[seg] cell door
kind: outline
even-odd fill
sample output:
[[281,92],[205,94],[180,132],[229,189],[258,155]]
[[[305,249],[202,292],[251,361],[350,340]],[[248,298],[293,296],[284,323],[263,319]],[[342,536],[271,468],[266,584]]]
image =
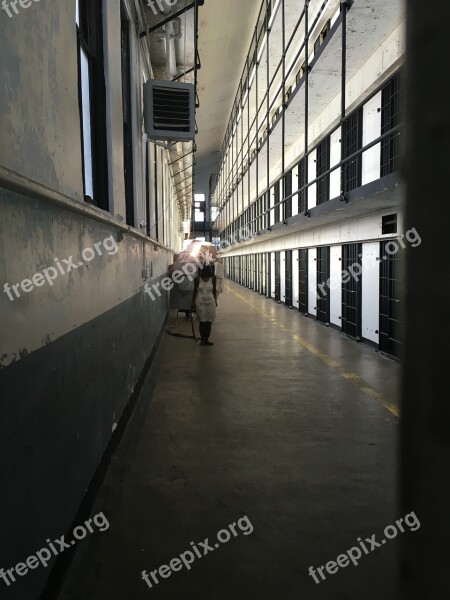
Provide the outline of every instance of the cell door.
[[280,255],[280,300],[283,304],[285,300],[285,258],[286,252],[281,250]]
[[280,302],[281,298],[281,290],[280,273],[280,269],[281,261],[280,252],[275,252],[275,262],[274,266],[275,270],[275,280],[274,299],[278,302]]
[[264,252],[261,256],[262,279],[262,283],[261,292],[262,294],[267,295],[267,264],[266,255]]
[[326,285],[330,278],[330,247],[318,247],[317,252],[317,320],[327,325],[330,323],[330,304],[329,299],[330,290],[328,286]]
[[271,251],[268,255],[269,261],[270,262],[269,269],[270,280],[269,281],[269,297],[274,298],[275,296],[275,253]]
[[258,254],[258,264],[257,268],[258,272],[258,294],[262,294],[263,277],[262,258],[262,254]]
[[285,302],[286,306],[291,307],[293,306],[292,281],[292,250],[290,250],[285,252]]
[[308,249],[300,249],[299,252],[299,312],[303,313],[304,315],[308,315]]
[[400,260],[398,251],[395,255],[389,255],[386,251],[386,247],[389,242],[381,242],[380,253],[381,260],[380,265],[380,316],[379,347],[381,351],[396,357],[400,357],[400,330],[401,326],[400,315]]
[[[362,333],[362,284],[361,275],[348,279],[348,276],[342,278],[342,332],[356,339],[361,339]],[[349,244],[342,247],[342,270],[347,273],[358,272],[362,273],[361,259],[362,251],[362,244]],[[359,269],[354,268],[355,265],[359,265]]]
[[255,264],[255,255],[251,255],[250,259],[251,269],[251,274],[250,287],[253,291],[255,288],[256,271]]

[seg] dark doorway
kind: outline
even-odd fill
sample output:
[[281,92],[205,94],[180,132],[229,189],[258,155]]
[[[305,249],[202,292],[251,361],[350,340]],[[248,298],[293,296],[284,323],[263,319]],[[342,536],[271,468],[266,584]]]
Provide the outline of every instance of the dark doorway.
[[285,252],[285,303],[287,307],[292,307],[293,303],[292,290],[292,250],[290,250]]
[[309,314],[308,313],[308,249],[300,249],[299,252],[299,311],[305,315]]
[[319,247],[317,250],[317,320],[329,326],[330,318],[330,291],[327,283],[330,278],[330,247]]
[[[362,303],[362,282],[361,275],[358,276],[358,282],[353,276],[348,280],[348,275],[342,279],[342,332],[356,339],[361,339]],[[355,265],[361,266],[362,244],[349,244],[343,246],[342,257],[342,270],[348,273],[352,272],[351,268]]]
[[281,261],[280,252],[275,252],[275,289],[274,291],[275,295],[275,299],[278,303],[279,302],[281,301],[280,278],[280,265]]
[[400,259],[398,251],[394,255],[390,255],[387,251],[391,242],[387,241],[380,244],[380,323],[379,346],[381,351],[396,357],[400,357],[400,283],[399,279],[400,275]]

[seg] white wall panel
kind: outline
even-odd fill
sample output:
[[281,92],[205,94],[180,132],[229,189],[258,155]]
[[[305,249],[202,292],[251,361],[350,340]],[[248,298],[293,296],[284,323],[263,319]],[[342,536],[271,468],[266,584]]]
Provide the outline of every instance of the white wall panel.
[[282,302],[285,302],[286,286],[286,281],[285,277],[286,273],[286,252],[282,251],[281,253],[280,251],[280,298]]
[[[341,159],[341,128],[339,127],[330,137],[330,168],[339,163]],[[340,196],[341,190],[341,169],[338,168],[330,174],[330,199]]]
[[299,307],[299,251],[294,249],[292,260],[292,290],[293,306],[298,309]]
[[[363,147],[378,138],[381,134],[381,106],[382,94],[381,91],[363,106]],[[381,153],[380,144],[376,145],[362,154],[362,183],[363,185],[380,178]]]
[[270,202],[270,207],[271,209],[269,215],[270,213],[270,225],[273,225],[275,222],[275,210],[276,209],[272,208],[275,204],[275,189],[273,186],[270,190],[269,194]]
[[308,297],[309,313],[316,316],[317,312],[316,303],[317,305],[317,248],[310,248],[308,254]]
[[363,243],[363,248],[362,267],[363,271],[362,276],[362,337],[379,344],[379,334],[375,332],[379,331],[379,292],[380,288],[379,273],[379,261],[376,260],[379,258],[379,242]]
[[271,297],[275,299],[275,253],[271,252],[270,256],[271,264]]
[[328,293],[330,294],[330,322],[335,325],[342,327],[342,321],[341,319],[342,307],[342,246],[332,246],[330,250],[330,289]]
[[[318,150],[314,149],[309,156],[308,163],[308,182],[312,181],[316,178],[317,174],[317,164],[316,166],[317,151]],[[308,188],[308,208],[312,208],[316,206],[317,202],[317,191],[316,193],[317,184],[315,183]]]
[[262,287],[261,289],[263,294],[266,289],[266,274],[267,270],[266,263],[266,255],[264,252],[262,255],[262,268],[261,279]]

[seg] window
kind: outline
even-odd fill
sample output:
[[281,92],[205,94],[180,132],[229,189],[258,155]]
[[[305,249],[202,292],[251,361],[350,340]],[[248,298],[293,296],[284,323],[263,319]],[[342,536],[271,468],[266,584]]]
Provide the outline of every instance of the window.
[[382,233],[383,235],[390,234],[396,234],[397,232],[397,214],[391,214],[382,217]]
[[205,194],[194,194],[194,221],[198,223],[204,223],[206,220],[205,214],[206,212],[206,198]]
[[[383,134],[388,132],[393,128],[399,125],[402,121],[400,98],[400,75],[396,74],[382,90],[382,107],[381,114],[382,128],[381,133]],[[381,177],[385,176],[398,170],[399,166],[400,146],[400,132],[398,131],[384,138],[381,144]]]
[[84,197],[86,201],[106,210],[109,208],[108,193],[108,181],[106,131],[106,95],[104,73],[102,19],[102,1],[78,0],[76,4],[76,20],[78,44],[78,65],[79,99],[82,148],[83,181]]
[[[347,158],[362,148],[363,118],[363,110],[360,108],[352,113],[343,123],[342,136],[342,159]],[[361,186],[362,170],[362,157],[361,154],[345,163],[342,168],[342,191],[347,192]]]
[[122,4],[121,15],[121,45],[122,67],[122,95],[123,117],[123,148],[124,182],[126,209],[126,220],[128,225],[135,226],[133,167],[133,146],[132,123],[131,94],[131,68],[130,45],[130,25],[123,5]]
[[[328,137],[322,141],[317,148],[317,177],[318,177],[330,169],[330,138]],[[330,186],[329,184],[330,180],[329,174],[318,180],[317,185],[317,206],[329,200],[329,190]]]
[[331,20],[328,20],[316,40],[314,44],[314,54],[317,54],[317,52],[320,47],[324,42],[331,28]]

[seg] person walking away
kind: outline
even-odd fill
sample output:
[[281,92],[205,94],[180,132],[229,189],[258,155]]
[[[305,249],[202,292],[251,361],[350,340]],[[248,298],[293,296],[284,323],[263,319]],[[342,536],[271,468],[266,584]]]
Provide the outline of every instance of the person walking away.
[[192,304],[192,309],[196,310],[200,325],[201,346],[210,346],[215,345],[208,340],[211,334],[212,324],[215,320],[217,303],[217,285],[216,278],[214,274],[214,268],[208,265],[203,267],[195,280]]

